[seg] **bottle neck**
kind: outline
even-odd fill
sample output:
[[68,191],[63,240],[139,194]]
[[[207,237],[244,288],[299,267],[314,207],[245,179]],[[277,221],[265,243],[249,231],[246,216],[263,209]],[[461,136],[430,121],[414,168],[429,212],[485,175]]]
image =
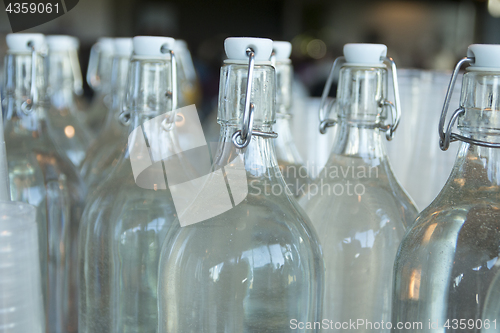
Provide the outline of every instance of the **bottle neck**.
[[338,155],[361,158],[365,160],[385,159],[385,151],[382,142],[382,133],[380,129],[385,118],[385,110],[381,106],[385,100],[387,88],[387,71],[384,67],[376,68],[350,66],[341,68],[337,96],[332,111],[337,114],[337,131],[332,153]]
[[75,94],[74,90],[75,84],[75,80],[72,65],[72,61],[69,52],[51,52],[48,57],[48,88],[47,92],[51,103],[56,109],[68,109],[72,112],[76,112],[72,106],[75,104]]
[[130,63],[130,57],[124,56],[115,56],[113,59],[113,63],[111,75],[111,103],[110,112],[108,112],[104,129],[107,131],[112,130],[118,132],[123,132],[123,127],[119,121],[119,116],[122,111],[127,82],[128,74]]
[[364,160],[380,160],[386,158],[385,150],[382,142],[383,138],[379,129],[372,126],[360,126],[357,124],[344,120],[339,120],[337,131],[332,150],[332,154],[341,155],[346,157],[361,158]]
[[293,68],[289,59],[286,60],[276,61],[275,65],[276,73],[276,83],[277,87],[276,94],[276,99],[277,119],[283,116],[290,114],[291,104],[293,72]]
[[[500,74],[489,72],[467,72],[462,79],[461,107],[466,111],[458,118],[457,127],[462,136],[490,143],[500,144]],[[482,190],[499,193],[500,179],[500,148],[491,148],[462,142],[456,162],[448,183],[451,187],[460,189],[459,193],[463,194],[475,191]]]
[[[141,136],[130,136],[138,127],[142,127],[147,144],[151,147],[153,140],[160,140],[164,139],[168,142],[175,139],[175,126],[170,130],[160,130],[160,125],[163,118],[159,120],[159,116],[172,110],[172,98],[170,92],[172,91],[173,83],[171,79],[171,61],[169,56],[162,59],[132,58],[130,65],[130,69],[127,81],[126,95],[123,103],[125,112],[129,112],[131,119],[129,127],[129,136],[133,139],[137,138],[142,140]],[[124,62],[121,61],[115,64],[124,71]],[[145,129],[145,124],[153,122],[157,125]],[[129,159],[129,148],[122,157],[122,159]]]
[[[36,56],[34,79],[36,83],[33,91],[31,83],[33,79],[32,66],[32,53],[9,53],[5,58],[5,95],[4,102],[6,136],[9,136],[13,130],[17,135],[23,135],[33,137],[39,137],[43,135],[46,130],[45,117],[45,65],[42,56]],[[27,109],[27,103],[34,101],[33,108]]]
[[[243,155],[245,168],[249,181],[257,179],[264,180],[274,180],[279,173],[279,171],[273,139],[256,136],[252,136],[252,140],[248,146],[242,150],[236,149],[232,141],[232,135],[240,129],[236,126],[221,124],[221,128],[220,139],[214,161],[215,164],[222,166],[226,165],[235,158],[237,154]],[[264,131],[271,131],[270,126],[260,129]]]

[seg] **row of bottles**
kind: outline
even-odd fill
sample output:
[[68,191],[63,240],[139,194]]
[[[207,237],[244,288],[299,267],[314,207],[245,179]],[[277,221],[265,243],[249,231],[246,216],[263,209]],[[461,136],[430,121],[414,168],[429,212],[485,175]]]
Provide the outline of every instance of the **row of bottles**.
[[[498,45],[471,45],[468,56],[454,70],[440,125],[441,147],[446,150],[451,141],[463,141],[452,176],[435,201],[420,214],[394,176],[383,146],[384,135],[390,141],[395,134],[401,115],[396,67],[383,44],[346,44],[343,56],[334,62],[320,108],[320,132],[336,125],[336,135],[329,161],[313,182],[293,143],[290,127],[292,87],[291,44],[258,38],[228,38],[224,44],[227,57],[221,69],[218,114],[221,131],[217,147],[210,147],[191,130],[202,127],[189,111],[197,86],[184,43],[165,37],[100,39],[92,51],[87,81],[96,91],[96,100],[85,113],[78,109],[81,86],[74,39],[63,36],[46,37],[36,34],[14,34],[7,37],[5,96],[3,100],[9,180],[11,199],[35,205],[38,228],[39,259],[47,332],[313,332],[337,328],[335,323],[370,322],[355,329],[380,332],[407,330],[406,323],[418,324],[409,331],[464,331],[464,327],[453,325],[453,319],[466,319],[468,331],[479,332],[488,320],[488,331],[499,316],[497,259],[499,250],[498,127]],[[464,76],[460,106],[446,126],[450,95],[461,65],[471,63]],[[338,72],[337,98],[328,100],[329,88]],[[394,101],[389,100],[389,77],[392,81]],[[451,133],[455,122],[461,134]]]

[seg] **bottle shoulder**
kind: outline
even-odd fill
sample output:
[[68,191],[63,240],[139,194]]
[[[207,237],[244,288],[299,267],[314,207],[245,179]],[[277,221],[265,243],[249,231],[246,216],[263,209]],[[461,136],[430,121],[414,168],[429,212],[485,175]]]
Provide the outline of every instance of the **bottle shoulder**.
[[182,252],[184,247],[195,247],[200,253],[206,251],[216,253],[223,256],[225,260],[231,260],[253,251],[267,251],[274,246],[281,256],[284,250],[299,249],[309,252],[314,256],[321,257],[317,237],[310,224],[308,218],[303,216],[301,210],[291,205],[288,198],[282,198],[275,200],[261,198],[257,199],[247,198],[237,206],[224,213],[201,222],[182,227],[176,221],[164,244],[164,252],[178,251]]

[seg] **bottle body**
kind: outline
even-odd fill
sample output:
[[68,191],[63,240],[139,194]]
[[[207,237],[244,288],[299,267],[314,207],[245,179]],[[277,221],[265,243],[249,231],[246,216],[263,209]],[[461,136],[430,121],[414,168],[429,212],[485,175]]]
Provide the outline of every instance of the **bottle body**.
[[[499,234],[500,180],[498,173],[500,161],[500,149],[480,146],[472,143],[462,142],[452,173],[445,186],[433,202],[419,216],[401,243],[395,263],[393,306],[393,320],[402,321],[423,321],[423,331],[456,332],[465,330],[460,320],[467,322],[466,329],[471,332],[480,332],[482,327],[478,324],[483,318],[485,326],[487,318],[490,329],[496,329],[493,321],[497,319],[488,312],[488,297],[494,284],[495,276],[499,274],[497,262],[500,240]],[[461,103],[463,112],[458,118],[458,126],[463,137],[494,143],[498,142],[497,134],[500,127],[496,116],[499,106],[496,97],[498,93],[498,73],[469,71],[463,76]]]
[[[323,283],[323,262],[316,235],[303,211],[294,200],[286,195],[286,186],[276,164],[264,171],[265,177],[248,174],[248,197],[232,209],[222,214],[198,223],[181,228],[176,220],[164,242],[160,261],[159,284],[159,332],[244,332],[249,331],[296,332],[295,324],[318,321]],[[254,150],[247,152],[246,159],[261,153]],[[267,153],[274,154],[271,144],[260,143],[267,146]],[[278,186],[282,195],[272,195]],[[313,332],[313,329],[302,329],[301,332]],[[227,145],[231,145],[229,134]],[[254,141],[270,140],[258,138]],[[232,197],[237,197],[239,193],[233,193]]]
[[[484,164],[485,157],[478,154],[476,146],[463,143],[452,175],[442,191],[430,206],[421,213],[401,244],[395,264],[393,307],[393,320],[424,322],[423,331],[460,332],[461,328],[452,322],[456,319],[475,320],[470,332],[480,332],[476,321],[482,318],[487,293],[492,281],[499,270],[495,263],[500,251],[498,250],[499,238],[496,231],[498,227],[500,202],[498,184],[476,188],[468,188],[467,179],[456,174],[465,171],[478,174],[485,173]],[[429,327],[429,319],[434,326]],[[496,318],[483,318],[491,321]]]
[[[127,110],[131,110],[131,133],[127,148],[105,181],[88,197],[80,234],[80,278],[79,331],[84,333],[115,332],[157,332],[157,282],[158,262],[162,241],[176,216],[175,208],[170,191],[166,185],[162,161],[153,168],[149,168],[143,173],[150,179],[161,180],[148,188],[139,187],[131,166],[130,147],[137,147],[140,151],[145,145],[144,140],[157,143],[162,149],[177,152],[175,127],[165,130],[159,122],[151,121],[172,108],[172,102],[165,92],[172,89],[170,60],[168,58],[152,59],[138,57],[132,58],[128,89]],[[150,129],[149,134],[142,134],[142,127]],[[161,41],[164,37],[136,37],[140,38],[157,38]],[[143,153],[151,157],[147,148]],[[134,155],[135,159],[143,157]]]
[[376,322],[381,332],[388,332],[389,328],[384,323],[390,322],[392,286],[391,281],[393,264],[397,249],[407,227],[417,215],[417,210],[394,176],[381,141],[382,122],[385,112],[381,107],[387,88],[387,70],[383,67],[346,66],[341,69],[337,97],[334,107],[337,113],[337,130],[332,152],[328,161],[316,180],[309,187],[309,191],[300,200],[318,233],[325,260],[325,289],[322,318],[335,322],[356,322],[358,332],[372,332],[373,326]]
[[157,332],[157,309],[156,304],[158,264],[161,242],[175,217],[175,210],[169,190],[161,190],[141,189],[135,182],[129,160],[125,159],[114,169],[106,181],[99,187],[88,201],[83,215],[80,236],[80,281],[79,332],[89,333],[94,332]]
[[[51,332],[76,332],[77,328],[77,264],[77,235],[83,207],[83,201],[86,195],[85,187],[71,162],[65,157],[59,154],[53,142],[48,135],[46,120],[46,110],[43,103],[37,104],[27,113],[23,111],[24,99],[20,96],[30,96],[24,91],[25,87],[17,75],[21,73],[31,73],[32,54],[13,54],[6,56],[7,71],[5,136],[12,199],[29,203],[36,207],[39,220],[39,234],[42,275],[46,275],[45,282],[46,297],[45,302],[47,330]],[[37,65],[37,79],[43,76],[42,59]]]

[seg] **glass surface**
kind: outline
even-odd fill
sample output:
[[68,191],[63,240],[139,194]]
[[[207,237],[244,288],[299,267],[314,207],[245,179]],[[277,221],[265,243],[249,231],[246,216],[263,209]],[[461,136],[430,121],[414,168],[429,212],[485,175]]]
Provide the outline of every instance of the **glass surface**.
[[130,62],[129,57],[117,56],[113,58],[113,68],[111,76],[112,87],[111,98],[111,109],[107,116],[106,122],[102,130],[88,150],[87,155],[81,166],[81,174],[91,193],[109,174],[116,165],[125,148],[128,135],[128,128],[121,123],[118,118],[122,110],[122,105],[126,87],[128,71]]
[[307,166],[304,166],[302,159],[295,145],[292,134],[290,121],[292,117],[291,110],[293,73],[290,61],[277,61],[275,65],[276,72],[277,88],[276,100],[277,106],[276,121],[274,129],[279,135],[274,141],[278,164],[284,179],[287,184],[290,191],[296,199],[307,190],[307,185],[310,181]]
[[[494,284],[494,279],[500,273],[498,264],[500,237],[499,231],[500,211],[500,150],[496,148],[488,148],[466,143],[462,143],[452,172],[445,186],[435,200],[419,216],[401,243],[395,263],[393,306],[393,322],[424,322],[422,332],[480,332],[479,321],[488,315],[488,297]],[[462,135],[475,139],[497,143],[500,124],[498,116],[500,87],[498,73],[478,72],[470,71],[463,76],[461,106],[466,110],[458,119],[458,127]],[[461,321],[467,322],[467,327],[461,327]],[[435,323],[434,327],[429,328],[428,322]],[[469,326],[470,319],[475,325]]]
[[87,80],[90,87],[94,90],[95,94],[88,110],[80,114],[86,125],[94,135],[99,134],[105,123],[111,104],[111,99],[110,95],[111,87],[111,76],[113,53],[106,52],[106,48],[100,49],[97,43],[92,48],[88,67]]
[[40,271],[36,211],[34,207],[25,203],[1,200],[0,205],[1,218],[0,223],[0,314],[0,327],[4,333],[45,333],[45,322]]
[[[36,104],[31,110],[23,111],[26,99],[30,95],[29,88],[31,84],[31,54],[7,54],[6,59],[6,94],[4,102],[5,110],[5,136],[12,200],[27,202],[36,207],[39,230],[40,257],[42,277],[44,283],[47,332],[77,332],[77,297],[76,293],[77,273],[77,237],[80,219],[83,208],[83,201],[86,195],[85,188],[72,163],[65,157],[58,154],[53,142],[48,135],[46,123],[46,110],[43,103]],[[43,61],[40,56],[37,60],[37,87],[40,100],[44,100],[45,89]]]
[[[80,276],[79,333],[112,332],[116,333],[133,332],[155,333],[157,329],[157,281],[158,263],[162,241],[175,218],[176,214],[170,190],[165,185],[163,167],[150,169],[149,176],[153,179],[160,179],[163,183],[154,184],[152,189],[140,188],[135,181],[128,149],[126,149],[120,160],[103,183],[89,196],[83,216],[80,237]],[[145,123],[171,109],[171,101],[166,91],[170,91],[172,86],[170,79],[170,58],[153,60],[143,59],[132,58],[126,105],[132,116],[131,130],[145,125]],[[174,126],[169,132],[161,128],[154,132],[157,137],[145,137],[149,141],[155,139],[165,149],[172,149],[176,152],[177,140]],[[137,135],[132,135],[131,144],[134,148],[142,142]]]
[[80,118],[74,91],[74,80],[71,60],[69,51],[63,52],[58,52],[50,51],[48,58],[48,84],[49,106],[47,114],[47,120],[49,128],[49,134],[61,153],[66,155],[78,169],[86,156],[86,152],[93,138]]
[[[344,66],[341,70],[335,108],[338,120],[336,136],[330,157],[320,175],[309,187],[309,192],[298,201],[304,207],[319,235],[325,262],[325,289],[322,318],[341,323],[360,320],[375,323],[388,322],[390,318],[392,268],[397,249],[407,227],[416,218],[417,210],[394,176],[382,144],[381,122],[385,119],[385,111],[380,109],[381,101],[386,96],[387,72],[386,68],[369,68]],[[356,332],[371,332],[370,326],[361,325]],[[388,332],[385,327],[377,332]]]
[[[215,167],[226,167],[225,172],[228,183],[217,188],[220,173],[212,172],[187,213],[195,216],[206,215],[208,219],[181,228],[178,220],[174,222],[163,244],[159,271],[159,332],[229,332],[297,332],[293,327],[293,319],[299,322],[313,322],[318,320],[321,307],[321,295],[323,283],[323,263],[317,237],[306,215],[293,198],[286,194],[286,185],[279,170],[272,140],[253,136],[249,146],[242,150],[236,150],[230,138],[239,129],[243,112],[248,66],[236,64],[222,66],[219,97],[219,122],[222,126],[221,139],[214,163]],[[269,132],[274,121],[274,88],[275,75],[272,66],[256,65],[254,69],[254,78],[251,101],[255,104],[254,129]],[[218,198],[231,197],[233,208],[215,216],[209,214],[223,204]],[[216,198],[212,205],[204,201]]]

